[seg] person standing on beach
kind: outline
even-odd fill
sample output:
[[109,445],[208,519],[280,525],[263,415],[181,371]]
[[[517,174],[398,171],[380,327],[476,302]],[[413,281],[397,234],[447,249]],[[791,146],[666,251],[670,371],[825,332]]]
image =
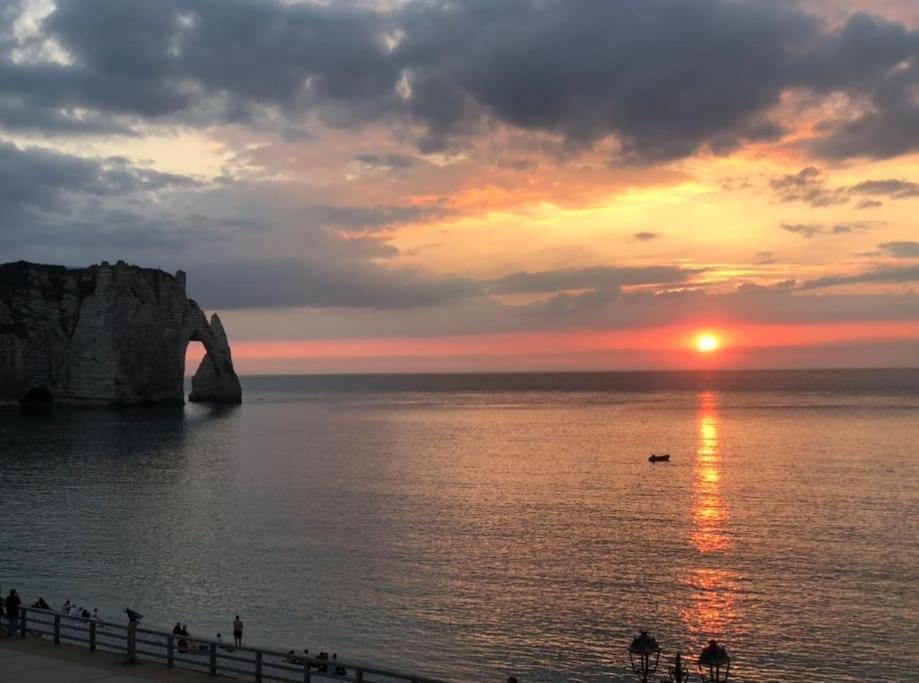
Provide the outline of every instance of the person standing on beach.
[[241,646],[242,642],[243,627],[243,623],[240,618],[237,614],[233,622],[233,628],[234,644],[237,646]]

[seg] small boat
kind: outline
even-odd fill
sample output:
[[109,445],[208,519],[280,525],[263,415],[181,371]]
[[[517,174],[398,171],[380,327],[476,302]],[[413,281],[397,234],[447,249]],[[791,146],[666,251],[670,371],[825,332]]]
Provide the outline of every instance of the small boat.
[[663,462],[669,462],[670,458],[670,454],[664,454],[658,455],[653,453],[648,459],[650,463]]

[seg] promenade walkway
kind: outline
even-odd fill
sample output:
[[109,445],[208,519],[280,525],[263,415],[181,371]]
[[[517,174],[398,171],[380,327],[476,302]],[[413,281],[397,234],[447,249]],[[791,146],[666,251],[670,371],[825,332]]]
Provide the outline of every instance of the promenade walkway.
[[50,642],[36,639],[3,638],[0,642],[0,679],[14,683],[94,683],[98,681],[106,683],[204,683],[211,681],[230,683],[230,679],[171,669],[149,662],[139,662],[131,665],[120,662],[116,654],[97,652],[93,653],[81,647],[54,644]]

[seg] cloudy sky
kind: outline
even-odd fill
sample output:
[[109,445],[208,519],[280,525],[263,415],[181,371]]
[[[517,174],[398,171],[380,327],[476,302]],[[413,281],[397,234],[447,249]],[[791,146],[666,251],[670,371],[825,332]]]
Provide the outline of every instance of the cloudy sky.
[[[224,319],[242,372],[919,365],[919,3],[914,0],[316,0],[0,0],[0,247],[4,262],[21,259],[80,266],[107,259],[188,272],[189,295]],[[700,330],[716,331],[725,346],[705,358],[691,349]]]

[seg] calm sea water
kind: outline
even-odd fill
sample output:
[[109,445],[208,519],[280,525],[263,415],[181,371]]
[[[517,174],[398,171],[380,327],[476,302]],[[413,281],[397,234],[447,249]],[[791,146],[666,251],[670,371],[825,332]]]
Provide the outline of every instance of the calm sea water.
[[[524,681],[629,681],[626,647],[639,628],[651,629],[669,656],[678,651],[695,655],[710,636],[725,642],[734,657],[733,675],[743,681],[915,680],[919,656],[919,370],[846,372],[245,378],[246,404],[223,411],[190,404],[184,410],[60,411],[47,422],[0,412],[0,586],[58,603],[68,598],[113,617],[128,604],[165,627],[181,619],[200,637],[228,631],[234,614],[243,615],[248,642],[338,652],[340,657],[460,680],[499,681],[513,672]],[[649,464],[651,451],[672,453],[671,464]]]

